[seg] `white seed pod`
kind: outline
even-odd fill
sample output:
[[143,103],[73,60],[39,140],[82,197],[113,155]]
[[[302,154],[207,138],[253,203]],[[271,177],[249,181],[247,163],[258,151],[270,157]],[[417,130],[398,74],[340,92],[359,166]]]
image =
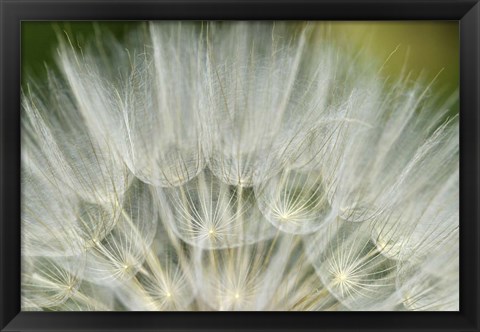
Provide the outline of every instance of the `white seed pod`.
[[[63,87],[64,83],[50,74],[48,84],[48,90],[56,92],[44,97],[40,92],[32,92],[22,95],[22,105],[23,109],[22,122],[22,133],[23,147],[28,149],[30,164],[39,164],[39,171],[43,176],[55,178],[56,183],[61,189],[79,196],[84,200],[98,204],[104,204],[108,206],[120,200],[129,183],[130,179],[127,168],[115,152],[109,141],[99,140],[88,130],[87,123],[78,111],[78,106],[74,101],[71,92],[64,92]],[[35,89],[40,91],[39,86]]]
[[230,311],[256,311],[263,310],[271,304],[271,299],[276,293],[286,270],[292,252],[298,249],[298,239],[288,236],[280,235],[272,240],[259,242],[253,245],[246,245],[241,247],[218,250],[195,250],[194,255],[195,278],[198,291],[199,306],[203,310]]
[[164,228],[160,222],[156,236],[152,244],[142,267],[134,278],[116,288],[114,292],[121,302],[128,310],[137,311],[166,311],[191,310],[191,305],[195,298],[196,294],[196,289],[194,286],[193,266],[186,250],[175,234]]
[[458,231],[444,242],[441,248],[436,252],[423,259],[412,262],[408,261],[403,262],[399,265],[396,278],[396,286],[400,294],[402,303],[407,310],[418,311],[459,311],[459,264]]
[[313,232],[335,220],[336,216],[336,212],[330,207],[328,200],[328,189],[323,181],[321,172],[303,172],[300,170],[295,170],[285,169],[279,174],[267,180],[263,183],[255,187],[255,195],[260,209],[268,221],[281,230],[288,233],[299,234],[305,234]]
[[110,233],[101,240],[92,242],[92,246],[87,249],[87,253],[86,266],[83,277],[84,279],[95,283],[102,284],[109,283],[110,286],[114,286],[126,281],[134,276],[142,266],[154,238],[158,220],[157,210],[149,187],[136,179],[126,193],[123,205],[118,207],[118,220]]
[[333,296],[329,292],[324,286],[306,256],[305,249],[299,240],[297,246],[292,249],[290,257],[287,258],[289,262],[272,297],[268,302],[267,306],[262,310],[269,311],[321,311],[342,310],[342,306],[338,300]]
[[114,61],[109,61],[104,48],[96,49],[91,48],[81,56],[66,45],[62,45],[59,61],[64,75],[69,83],[79,109],[89,128],[98,139],[110,142],[134,174],[144,182],[167,187],[183,184],[203,169],[205,156],[200,146],[202,140],[201,125],[198,112],[202,106],[205,93],[201,90],[205,87],[200,77],[205,59],[201,31],[196,24],[151,23],[149,33],[140,30],[132,36],[126,51],[121,45],[110,40],[108,44],[112,50],[118,50]]
[[205,94],[201,76],[205,61],[201,30],[197,25],[166,23],[154,23],[150,25],[150,33],[152,49],[147,49],[148,55],[142,55],[147,58],[134,60],[131,74],[120,92],[122,100],[120,107],[125,119],[125,124],[128,135],[129,146],[123,155],[132,172],[143,181],[154,185],[167,187],[181,185],[194,177],[203,169],[205,156],[201,146],[203,132],[202,131],[199,112],[203,106]]
[[207,249],[215,249],[235,247],[251,244],[255,242],[273,237],[276,231],[264,218],[257,206],[253,189],[225,184],[214,176],[207,169],[194,179],[182,186],[174,188],[166,188],[162,191],[157,189],[157,198],[162,204],[166,224],[184,241],[191,245]]
[[92,241],[100,241],[109,233],[114,226],[118,218],[115,214],[116,207],[119,203],[112,197],[112,201],[108,202],[104,201],[100,198],[98,204],[85,201],[70,188],[64,186],[64,182],[49,171],[47,163],[42,170],[36,161],[45,159],[31,157],[33,147],[27,143],[22,150],[22,221],[23,229],[22,254],[26,255],[58,257],[63,256],[81,255],[86,248],[90,247]]
[[395,281],[396,263],[380,254],[371,240],[370,228],[368,223],[350,223],[339,219],[327,227],[312,235],[304,236],[304,243],[308,257],[325,286],[343,305],[351,310],[391,310],[398,302],[395,296]]
[[259,23],[247,24],[243,22],[229,25],[210,24],[208,34],[208,71],[207,75],[208,98],[208,113],[206,117],[211,139],[209,144],[211,157],[208,165],[217,178],[231,185],[252,186],[256,178],[275,174],[275,169],[262,169],[269,174],[257,174],[265,163],[273,168],[283,160],[282,149],[273,148],[280,130],[294,111],[291,106],[296,102],[291,100],[308,32],[302,28],[296,37],[289,36],[287,26],[281,24]]
[[[384,211],[388,206],[392,207],[401,201],[399,188],[408,189],[411,194],[434,178],[427,170],[443,176],[454,169],[451,165],[459,158],[452,158],[458,150],[458,138],[455,138],[455,125],[441,124],[442,119],[451,101],[447,101],[434,115],[428,112],[435,100],[425,97],[431,86],[424,88],[419,85],[409,89],[407,94],[404,81],[400,80],[391,87],[380,89],[374,104],[362,111],[364,122],[372,126],[371,130],[360,131],[348,141],[338,157],[339,162],[335,176],[336,188],[332,197],[332,205],[338,206],[343,218],[350,221],[365,221]],[[410,181],[408,187],[405,181]],[[435,130],[440,124],[440,128]]]
[[[459,229],[459,171],[458,158],[449,159],[451,151],[455,157],[455,149],[458,154],[458,144],[452,136],[444,137],[446,145],[442,144],[435,138],[431,144],[436,152],[420,153],[415,164],[392,191],[392,202],[396,202],[396,206],[389,207],[390,213],[379,215],[373,223],[372,240],[376,243],[379,250],[388,257],[396,259],[414,261],[420,259],[438,250],[442,250],[444,240]],[[429,167],[432,159],[442,157],[442,164],[433,169]],[[454,132],[459,129],[452,128]]]
[[58,305],[47,308],[50,311],[111,311],[115,310],[114,299],[114,295],[110,288],[93,284],[85,281],[82,281],[81,285],[73,291],[70,297],[64,302]]
[[[58,256],[79,254],[82,252],[83,244],[82,238],[77,235],[75,228],[75,223],[79,202],[78,198],[66,192],[62,192],[57,184],[48,182],[46,176],[35,176],[28,166],[24,165],[22,169],[22,212],[21,216],[22,232],[22,255],[53,256]],[[26,158],[22,158],[23,162],[26,162]],[[51,180],[55,183],[55,178]]]
[[142,267],[145,269],[134,278],[115,288],[114,292],[125,307],[130,311],[187,311],[192,310],[191,305],[196,294],[191,283],[185,276],[184,272],[176,265],[167,263],[161,267],[157,264],[150,269],[146,266]]
[[80,285],[83,280],[75,275],[81,275],[84,267],[84,256],[78,259],[74,264],[70,264],[67,269],[52,258],[44,257],[30,257],[24,256],[22,263],[22,307],[29,308],[36,307],[45,308],[60,305],[72,297],[75,291]]
[[59,257],[64,256],[81,255],[84,251],[109,234],[118,219],[113,206],[95,204],[86,202],[57,186],[47,182],[46,178],[32,175],[28,177],[24,171],[22,178],[22,196],[24,200],[22,207],[22,224],[23,228],[22,255]]

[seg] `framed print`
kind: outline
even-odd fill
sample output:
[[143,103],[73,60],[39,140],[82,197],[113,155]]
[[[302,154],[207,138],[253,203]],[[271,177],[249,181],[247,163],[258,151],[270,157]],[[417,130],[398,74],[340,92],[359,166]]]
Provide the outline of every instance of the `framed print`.
[[1,331],[48,330],[356,330],[361,329],[478,331],[478,217],[479,5],[477,1],[394,1],[373,3],[360,1],[226,1],[221,3],[205,1],[1,1],[2,14],[1,267]]

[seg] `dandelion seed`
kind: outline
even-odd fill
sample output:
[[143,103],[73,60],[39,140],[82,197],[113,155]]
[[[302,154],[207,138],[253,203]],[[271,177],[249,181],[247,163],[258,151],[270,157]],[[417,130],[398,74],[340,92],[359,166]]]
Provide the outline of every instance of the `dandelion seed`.
[[291,252],[295,247],[295,241],[288,237],[282,237],[278,239],[269,241],[262,241],[253,245],[247,245],[243,247],[209,251],[197,250],[195,257],[195,274],[202,304],[208,308],[221,311],[230,310],[261,310],[268,305],[277,288],[279,282],[288,262],[284,257],[289,257]]
[[180,187],[166,189],[161,192],[157,190],[158,196],[160,200],[164,199],[166,203],[163,207],[167,222],[180,238],[191,245],[213,249],[233,247],[244,245],[272,237],[275,233],[275,229],[269,225],[259,210],[255,201],[255,197],[252,189],[223,183],[209,172],[206,171],[198,175],[195,179]]
[[305,243],[309,259],[325,285],[335,297],[339,299],[344,305],[352,310],[367,310],[373,307],[385,310],[396,303],[390,303],[394,290],[396,264],[380,254],[370,240],[370,228],[368,223],[364,223],[359,227],[344,221],[338,220],[328,226],[328,230],[310,236],[305,239]]
[[[81,283],[81,279],[65,269],[57,262],[51,258],[37,257],[29,257],[23,259],[22,274],[22,291],[24,302],[21,306],[50,307],[60,305],[72,297],[75,291]],[[69,266],[76,274],[81,274],[83,267],[80,260],[79,264]]]
[[443,247],[449,249],[445,253],[439,254],[438,252],[423,260],[411,262],[406,262],[399,266],[396,281],[396,286],[402,297],[402,302],[407,310],[422,311],[459,311],[459,284],[458,275],[459,267],[458,244],[458,232],[443,243]]
[[319,229],[322,225],[327,224],[335,218],[329,205],[327,197],[327,189],[322,182],[321,175],[315,172],[305,173],[287,169],[278,176],[270,179],[261,186],[255,188],[255,194],[260,208],[267,219],[274,225],[283,231],[296,234],[302,234],[314,232]]

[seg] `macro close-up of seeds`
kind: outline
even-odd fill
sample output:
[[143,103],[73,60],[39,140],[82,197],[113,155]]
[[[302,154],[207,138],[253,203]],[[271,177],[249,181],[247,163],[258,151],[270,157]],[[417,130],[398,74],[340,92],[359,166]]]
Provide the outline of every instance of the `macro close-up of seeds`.
[[459,311],[459,144],[458,87],[441,94],[436,71],[432,77],[400,68],[396,75],[386,72],[390,56],[373,57],[367,47],[360,47],[327,24],[319,22],[177,22],[159,21],[138,23],[120,38],[98,25],[91,37],[82,42],[70,31],[57,30],[53,64],[46,64],[43,79],[25,77],[21,97],[21,207],[22,257],[21,303],[23,311]]

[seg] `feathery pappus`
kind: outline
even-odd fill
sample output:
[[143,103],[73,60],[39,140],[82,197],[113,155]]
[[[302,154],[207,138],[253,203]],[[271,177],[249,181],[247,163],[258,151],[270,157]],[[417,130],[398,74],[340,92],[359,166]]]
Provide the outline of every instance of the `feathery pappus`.
[[442,102],[433,94],[431,84],[406,74],[395,80],[382,74],[381,63],[337,41],[315,23],[257,22],[152,22],[143,24],[120,42],[110,35],[97,33],[96,39],[79,48],[69,35],[60,36],[56,69],[50,68],[47,82],[30,82],[22,94],[21,176],[22,199],[22,310],[75,311],[349,311],[459,311],[459,118],[448,114],[459,93]]

